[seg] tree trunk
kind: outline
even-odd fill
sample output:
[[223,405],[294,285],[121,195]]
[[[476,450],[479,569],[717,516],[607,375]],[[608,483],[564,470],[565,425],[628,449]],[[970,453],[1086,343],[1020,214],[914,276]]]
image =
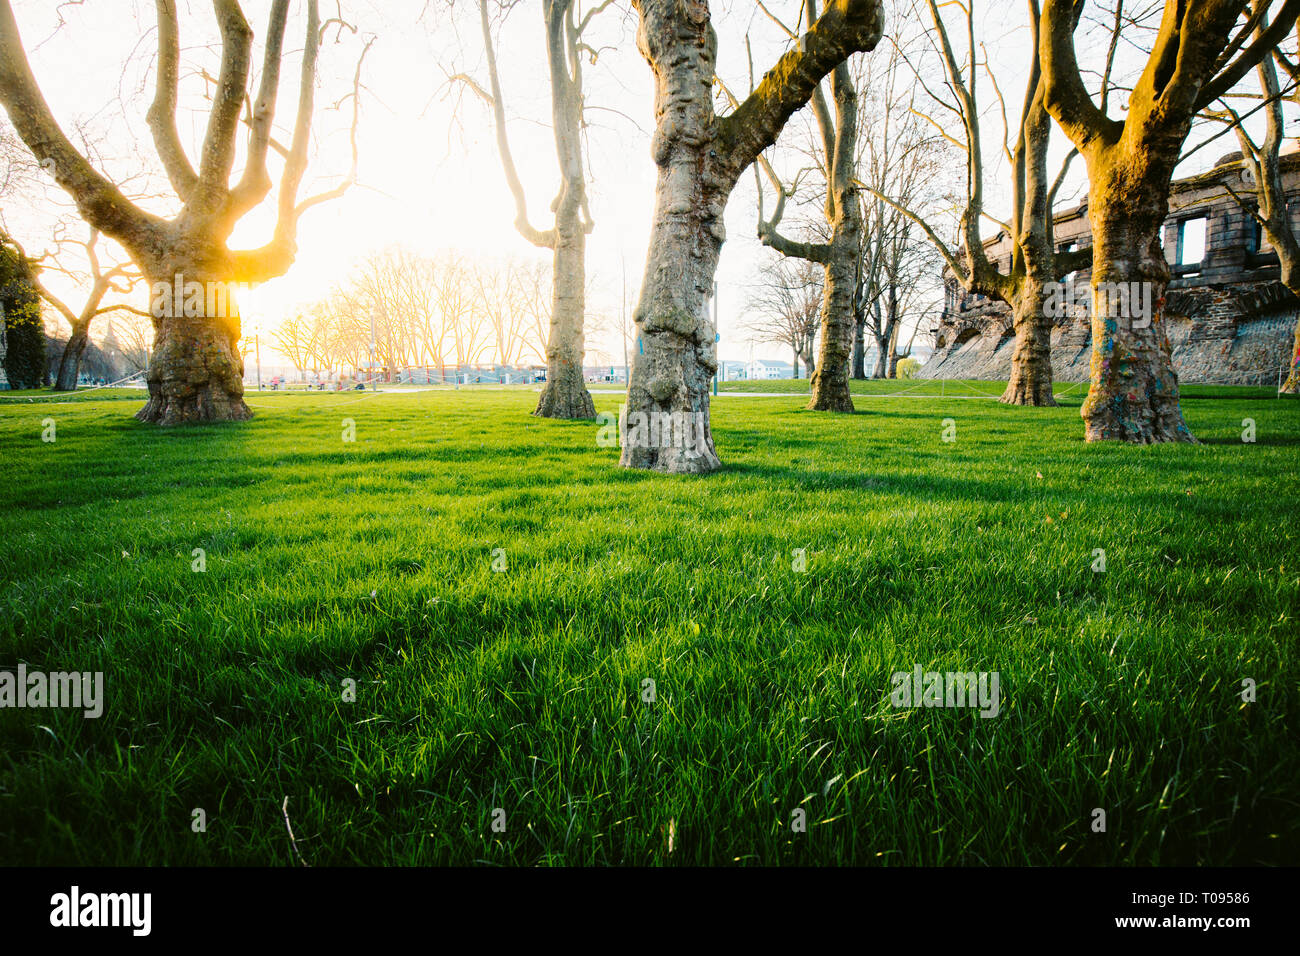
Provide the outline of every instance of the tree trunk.
[[628,393],[628,422],[637,414],[663,421],[665,417],[682,416],[698,431],[686,442],[624,442],[620,465],[672,473],[704,473],[720,468],[709,425],[709,383],[717,368],[715,333],[707,311],[722,240],[722,205],[696,202],[691,180],[677,172],[681,167],[674,163],[661,167],[650,253],[634,318],[642,347],[634,357]]
[[1013,307],[1013,325],[1015,337],[1009,384],[999,400],[1002,404],[1044,407],[1057,406],[1053,393],[1053,378],[1051,360],[1051,343],[1052,319],[1046,314],[1044,289],[1041,282],[1026,279]]
[[[1179,400],[1179,389],[1163,318],[1164,300],[1170,275],[1161,244],[1161,229],[1167,208],[1167,176],[1165,190],[1109,183],[1099,176],[1092,188],[1091,216],[1094,246],[1091,383],[1080,413],[1086,425],[1086,441],[1117,440],[1140,444],[1196,441],[1184,423]],[[1136,309],[1120,309],[1107,291],[1129,283],[1145,283],[1143,297],[1151,303],[1150,316],[1138,316]],[[1132,197],[1133,202],[1116,201]]]
[[586,201],[582,142],[583,112],[579,36],[572,24],[572,0],[558,0],[543,4],[543,17],[546,25],[555,140],[562,180],[561,192],[553,204],[555,214],[552,289],[552,313],[547,345],[547,380],[533,415],[561,419],[594,419],[594,403],[586,387],[583,372],[585,301],[585,253],[587,226],[582,220]]
[[557,218],[557,242],[553,259],[553,305],[547,345],[547,379],[533,414],[541,417],[582,420],[595,418],[594,402],[586,387],[583,373],[585,292],[585,233],[578,219],[578,204],[574,203]]
[[717,38],[709,24],[707,7],[687,9],[647,6],[640,8],[638,46],[656,74],[656,126],[650,150],[658,171],[654,214],[644,276],[634,319],[641,346],[633,358],[627,401],[628,422],[634,424],[633,417],[683,416],[697,428],[689,443],[624,441],[620,465],[671,473],[707,473],[720,467],[709,422],[709,383],[717,369],[716,334],[707,310],[724,235],[724,209],[737,174],[726,168],[716,142],[717,128],[711,105]]
[[877,335],[873,333],[873,337],[876,343],[877,353],[872,374],[872,379],[883,379],[887,377],[887,358],[888,344],[889,340],[888,336]]
[[853,326],[853,338],[851,363],[852,367],[851,378],[858,380],[866,380],[865,363],[865,323],[864,316],[858,311],[855,315]]
[[848,363],[854,324],[853,296],[856,283],[855,258],[861,227],[858,200],[849,191],[838,203],[845,214],[838,216],[829,250],[829,259],[826,265],[821,320],[822,335],[816,370],[811,377],[812,396],[807,408],[811,410],[851,413],[855,410],[848,384]]
[[634,317],[642,346],[635,358],[628,393],[628,426],[635,427],[634,417],[670,415],[691,422],[691,440],[685,445],[624,440],[621,465],[675,473],[702,473],[720,468],[709,424],[709,383],[717,369],[716,330],[707,310],[725,231],[723,218],[727,201],[740,175],[779,135],[789,117],[811,98],[820,79],[855,51],[873,49],[882,34],[883,18],[879,0],[837,0],[805,32],[797,49],[788,51],[733,114],[719,119],[712,108],[717,42],[706,0],[633,0],[639,16],[638,47],[656,75],[655,128],[650,151],[658,170],[655,211],[640,299]]
[[887,378],[892,380],[897,378],[897,368],[901,357],[891,344],[887,374]]
[[805,337],[804,344],[800,354],[801,359],[805,368],[806,376],[810,381],[816,376],[817,370],[817,363],[814,353],[815,339],[815,335],[810,335]]
[[[164,425],[198,422],[249,420],[253,414],[243,400],[244,362],[238,348],[240,325],[236,304],[229,301],[219,315],[184,315],[186,311],[206,311],[209,304],[207,291],[219,283],[200,282],[199,286],[205,291],[203,309],[177,309],[175,300],[167,296],[155,296],[153,305],[155,340],[146,377],[149,394],[148,403],[134,416],[140,421]],[[171,288],[174,281],[170,277],[151,284],[152,288]],[[188,274],[178,269],[178,273],[188,278]]]
[[76,391],[81,363],[88,341],[88,325],[77,325],[72,327],[72,332],[61,356],[58,373],[54,387],[56,391]]
[[1291,360],[1291,365],[1288,376],[1284,383],[1279,390],[1280,394],[1295,395],[1300,395],[1300,321],[1298,321],[1295,333],[1293,350]]

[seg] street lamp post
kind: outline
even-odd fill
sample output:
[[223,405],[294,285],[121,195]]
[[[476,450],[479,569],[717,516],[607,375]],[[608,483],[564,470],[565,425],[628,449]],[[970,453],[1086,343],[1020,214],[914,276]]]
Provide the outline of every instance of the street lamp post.
[[376,346],[375,331],[375,313],[373,309],[369,313],[370,325],[369,352],[369,363],[367,371],[367,380],[371,388],[374,388],[375,346]]
[[718,284],[715,280],[713,288],[713,315],[715,330],[715,361],[717,365],[714,378],[713,389],[714,396],[717,397],[719,393],[719,380],[722,370],[718,344],[720,342],[718,298]]

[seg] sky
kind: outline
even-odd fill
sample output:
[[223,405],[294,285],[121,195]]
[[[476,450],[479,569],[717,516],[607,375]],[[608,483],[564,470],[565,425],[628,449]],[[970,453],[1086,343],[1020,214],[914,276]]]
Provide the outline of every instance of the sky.
[[[463,70],[487,83],[482,44],[473,0],[371,0],[342,0],[340,10],[357,31],[331,30],[322,47],[311,165],[300,196],[333,186],[348,169],[350,106],[332,107],[350,91],[356,60],[366,38],[376,38],[363,71],[359,183],[345,197],[310,210],[300,224],[297,262],[288,274],[263,286],[244,316],[245,334],[268,330],[320,298],[364,256],[396,243],[430,255],[450,248],[472,255],[549,259],[514,231],[514,206],[498,160],[490,115],[485,105],[446,78]],[[150,0],[89,0],[83,3],[12,0],[36,79],[66,133],[93,143],[97,166],[111,177],[150,194],[149,209],[170,216],[177,208],[158,169],[143,116],[152,97],[155,15]],[[648,153],[653,117],[653,79],[635,44],[635,17],[624,2],[601,13],[590,31],[597,62],[585,64],[591,206],[596,225],[588,245],[589,311],[616,317],[622,305],[624,283],[630,313],[645,260],[657,173]],[[544,224],[558,184],[539,0],[520,0],[500,31],[498,49],[510,139],[535,224]],[[751,342],[743,323],[747,293],[760,262],[770,254],[755,239],[756,207],[752,176],[745,175],[727,207],[727,240],[717,276],[721,359],[789,358],[783,346]],[[203,71],[215,75],[220,64],[214,17],[206,0],[180,0],[182,67],[180,132],[193,157],[206,124]],[[710,6],[719,38],[719,73],[735,91],[748,88],[745,36],[750,35],[759,72],[776,61],[787,40],[752,1],[716,0]],[[1028,31],[1024,3],[998,0],[977,7],[981,37],[1014,114],[1024,82]],[[68,199],[49,182],[4,200],[5,221],[32,254],[49,246],[53,218],[74,212]],[[297,96],[297,68],[306,3],[294,0],[275,131],[287,142]],[[255,247],[267,239],[274,225],[273,197],[243,220],[230,242],[234,248]],[[1007,196],[1004,165],[991,161],[988,188],[992,210]],[[270,2],[245,0],[242,6],[258,37],[255,64]],[[806,111],[788,126],[782,142],[788,148],[809,129]],[[1000,139],[1001,123],[985,83],[989,141]],[[793,23],[799,0],[768,0],[767,8]],[[588,345],[612,357],[622,352],[616,331]],[[1199,169],[1235,146],[1226,140],[1200,153]],[[55,275],[49,283],[75,300],[76,290]],[[887,34],[906,28],[908,20],[895,14]],[[1067,149],[1058,130],[1053,156],[1057,162]],[[1081,163],[1077,163],[1073,197],[1082,195]],[[323,0],[322,17],[333,16],[337,0]],[[1095,53],[1080,34],[1081,60]]]

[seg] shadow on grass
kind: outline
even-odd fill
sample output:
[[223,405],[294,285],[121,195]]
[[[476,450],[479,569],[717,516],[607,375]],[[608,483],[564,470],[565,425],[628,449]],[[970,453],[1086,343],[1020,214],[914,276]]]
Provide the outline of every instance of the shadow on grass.
[[1243,442],[1239,435],[1235,437],[1226,436],[1220,437],[1199,438],[1199,442],[1204,445],[1223,446],[1238,446],[1249,444],[1278,447],[1295,446],[1300,445],[1300,436],[1279,436],[1257,437],[1254,442]]

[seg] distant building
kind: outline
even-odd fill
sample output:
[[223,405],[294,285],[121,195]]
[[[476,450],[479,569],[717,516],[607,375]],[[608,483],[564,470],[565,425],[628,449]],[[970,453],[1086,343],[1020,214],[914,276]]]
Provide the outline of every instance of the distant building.
[[746,366],[746,378],[752,380],[769,380],[790,379],[794,378],[793,366],[789,363],[784,361],[768,360],[751,360]]
[[729,381],[744,380],[747,376],[747,362],[734,361],[724,361],[720,363],[719,368],[721,381]]
[[627,367],[622,365],[600,365],[596,366],[584,366],[584,380],[589,383],[626,383],[628,379]]

